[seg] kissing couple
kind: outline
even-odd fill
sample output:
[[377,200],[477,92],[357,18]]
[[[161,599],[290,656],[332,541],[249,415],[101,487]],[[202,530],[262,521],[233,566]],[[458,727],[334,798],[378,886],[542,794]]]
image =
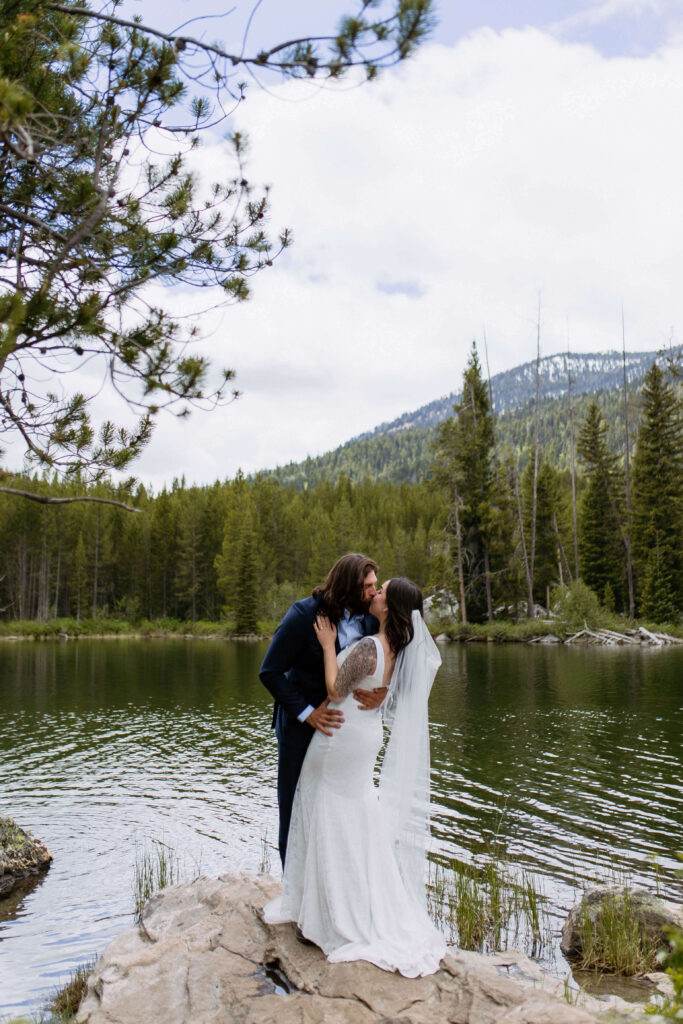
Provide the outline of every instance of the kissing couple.
[[[320,947],[331,962],[363,960],[411,978],[435,973],[446,950],[445,940],[428,917],[425,885],[430,773],[428,698],[441,658],[423,620],[423,599],[420,587],[405,578],[393,578],[378,586],[378,564],[360,553],[342,556],[310,597],[293,604],[275,632],[259,674],[275,701],[273,721],[278,744],[279,849],[283,867],[282,894],[263,908],[268,923],[295,922],[301,938]],[[388,733],[378,788],[374,783],[375,768],[386,728]]]

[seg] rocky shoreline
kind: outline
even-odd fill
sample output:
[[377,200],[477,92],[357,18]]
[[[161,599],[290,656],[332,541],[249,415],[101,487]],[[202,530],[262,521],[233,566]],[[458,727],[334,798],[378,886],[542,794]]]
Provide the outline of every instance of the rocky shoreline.
[[[581,992],[568,1002],[565,983],[549,976],[523,954],[514,951],[487,955],[453,949],[435,975],[411,980],[364,963],[330,964],[319,949],[298,942],[292,925],[267,925],[259,909],[279,892],[279,883],[267,875],[230,874],[214,880],[205,877],[165,890],[153,897],[144,909],[140,926],[128,929],[111,942],[90,975],[77,1017],[78,1024],[319,1024],[548,1024],[590,1024],[597,1021],[649,1021],[641,1007],[614,996],[599,999]],[[654,975],[649,977],[654,989],[662,976]]]
[[23,829],[10,817],[0,814],[0,896],[4,896],[17,886],[47,870],[53,859],[46,846],[29,832]]

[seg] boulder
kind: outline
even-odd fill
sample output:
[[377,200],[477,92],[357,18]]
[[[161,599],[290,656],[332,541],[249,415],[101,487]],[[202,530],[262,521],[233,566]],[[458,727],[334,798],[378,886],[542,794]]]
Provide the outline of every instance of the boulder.
[[279,884],[267,875],[230,874],[215,880],[204,877],[166,890],[152,898],[143,911],[140,926],[128,929],[111,942],[92,971],[77,1017],[78,1024],[321,1024],[495,1024],[590,1024],[597,1019],[593,1013],[557,998],[558,979],[551,980],[556,989],[546,991],[540,970],[521,954],[509,953],[491,956],[455,950],[446,957],[439,972],[426,978],[407,979],[364,962],[330,964],[319,948],[298,943],[292,924],[270,926],[263,921],[261,907],[279,892]]
[[43,843],[36,839],[7,816],[0,814],[0,896],[9,892],[17,883],[47,870],[53,858]]
[[561,951],[571,959],[582,954],[581,923],[585,914],[595,927],[599,918],[609,907],[628,908],[628,912],[638,923],[639,930],[648,943],[656,947],[666,945],[666,932],[673,927],[683,928],[683,917],[680,907],[665,902],[654,895],[643,890],[620,886],[600,886],[585,892],[579,902],[570,911],[562,930]]

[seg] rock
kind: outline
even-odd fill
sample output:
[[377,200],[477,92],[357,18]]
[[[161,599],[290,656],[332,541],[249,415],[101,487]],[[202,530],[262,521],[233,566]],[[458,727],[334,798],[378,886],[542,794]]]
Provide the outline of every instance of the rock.
[[[508,953],[489,958],[481,954],[456,951],[446,957],[439,972],[427,978],[407,979],[365,963],[330,964],[318,948],[298,943],[293,925],[265,925],[259,908],[279,892],[279,884],[269,877],[232,874],[213,881],[205,877],[162,891],[144,909],[140,926],[127,930],[110,943],[88,979],[86,992],[77,1015],[78,1024],[324,1024],[447,1024],[591,1024],[597,1017],[546,992],[538,968],[520,954]],[[513,978],[500,975],[513,964],[518,974]]]
[[48,868],[53,858],[43,843],[24,830],[10,818],[0,814],[0,896],[6,894],[20,881],[36,875]]
[[542,636],[536,640],[536,643],[544,645],[559,644],[562,642],[559,637],[553,634],[547,634]]
[[441,589],[432,594],[425,597],[423,604],[423,611],[425,619],[428,625],[433,622],[437,622],[441,619],[448,619],[455,622],[459,617],[459,602],[453,594],[446,589]]
[[609,903],[614,902],[618,908],[627,907],[629,911],[636,919],[642,935],[648,942],[656,947],[666,945],[666,931],[673,927],[683,927],[683,916],[680,908],[665,902],[645,891],[618,886],[602,886],[587,891],[579,902],[571,910],[563,927],[560,947],[563,953],[570,957],[581,956],[582,948],[580,922],[586,913],[594,926]]
[[448,635],[444,633],[439,633],[435,638],[435,643],[450,643],[451,641]]

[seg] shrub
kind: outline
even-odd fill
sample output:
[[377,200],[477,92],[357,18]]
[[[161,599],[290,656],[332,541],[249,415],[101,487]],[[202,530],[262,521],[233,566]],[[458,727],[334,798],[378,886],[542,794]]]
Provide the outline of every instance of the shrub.
[[600,603],[596,594],[585,584],[580,579],[567,586],[559,586],[554,588],[551,595],[551,606],[554,613],[563,625],[570,629],[577,630],[583,627],[594,628],[598,626],[602,616]]

